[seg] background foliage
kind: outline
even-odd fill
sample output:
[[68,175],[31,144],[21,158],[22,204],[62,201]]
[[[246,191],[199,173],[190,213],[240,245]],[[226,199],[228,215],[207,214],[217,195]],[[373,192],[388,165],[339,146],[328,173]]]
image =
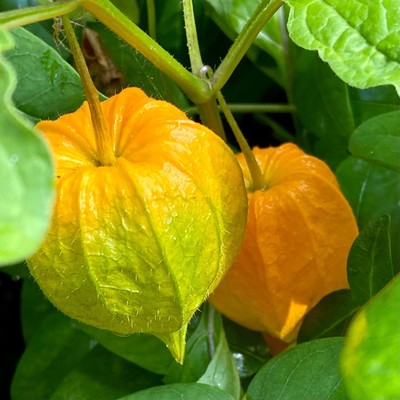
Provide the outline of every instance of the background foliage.
[[[52,164],[46,146],[32,130],[32,124],[41,119],[53,118],[76,109],[83,100],[83,92],[62,32],[54,36],[52,20],[13,30],[10,37],[0,32],[0,51],[4,52],[0,65],[0,125],[0,159],[0,261],[2,265],[0,298],[2,355],[0,398],[8,398],[10,380],[12,399],[161,399],[192,398],[227,400],[246,398],[250,400],[271,398],[298,399],[300,394],[307,399],[395,398],[399,391],[399,356],[398,311],[400,254],[397,247],[400,230],[399,182],[400,163],[400,101],[398,95],[400,76],[399,35],[400,5],[398,0],[386,1],[387,13],[392,22],[374,24],[374,19],[385,22],[382,2],[324,1],[289,0],[274,16],[259,35],[223,90],[247,139],[251,145],[267,146],[290,141],[326,161],[334,171],[357,219],[360,233],[352,248],[348,263],[350,289],[329,294],[308,314],[300,332],[299,345],[272,359],[261,335],[236,325],[204,305],[190,324],[185,363],[180,367],[158,339],[145,335],[122,337],[77,323],[58,313],[44,297],[20,261],[36,248],[44,233],[50,215]],[[120,72],[124,86],[139,86],[152,96],[169,100],[197,117],[189,100],[176,85],[136,51],[87,14],[79,14],[76,19],[77,32],[86,26],[96,31],[114,64]],[[258,3],[250,0],[194,0],[195,14],[203,60],[215,69]],[[160,44],[185,66],[189,65],[180,1],[157,1],[156,6],[157,36]],[[113,0],[144,30],[148,30],[146,1]],[[255,104],[292,104],[296,111],[291,114],[279,112],[256,112]],[[4,0],[0,5],[1,11],[37,4],[32,0]],[[6,225],[11,212],[20,215],[20,226]],[[237,149],[237,144],[227,128],[230,145]],[[376,368],[372,379],[367,365],[373,362]],[[370,7],[372,20],[365,17],[366,7]],[[14,154],[20,161],[16,169]],[[389,371],[385,376],[382,365]]]

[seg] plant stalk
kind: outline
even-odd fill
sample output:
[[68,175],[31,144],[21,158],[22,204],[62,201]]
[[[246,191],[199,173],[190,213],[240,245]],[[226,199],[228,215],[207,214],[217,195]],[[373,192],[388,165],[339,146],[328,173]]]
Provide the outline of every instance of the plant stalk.
[[[193,74],[207,82],[207,86],[210,90],[209,78],[207,71],[211,72],[211,68],[208,67],[204,68],[199,45],[195,20],[192,0],[183,0],[183,10],[186,36],[188,49],[192,72]],[[226,137],[220,114],[218,110],[215,96],[213,96],[203,103],[198,104],[199,113],[202,123],[212,130],[226,142]]]
[[234,135],[245,158],[252,180],[252,190],[263,190],[267,188],[267,183],[262,173],[259,165],[251,149],[232,114],[221,92],[217,92],[217,99],[222,111],[224,114],[228,123],[231,128]]
[[110,29],[138,51],[159,69],[176,82],[179,87],[184,91],[193,102],[197,104],[205,102],[210,98],[209,91],[206,83],[199,78],[193,75],[187,70],[155,41],[124,15],[108,0],[81,0],[83,8],[90,12]]
[[223,60],[216,70],[211,80],[212,86],[212,93],[213,95],[220,91],[226,83],[260,32],[268,21],[285,2],[282,0],[263,0],[256,9],[236,39]]
[[157,40],[156,19],[156,15],[155,4],[154,0],[146,0],[147,15],[148,27],[149,36],[154,40],[156,41]]
[[62,20],[64,28],[69,44],[71,52],[73,55],[76,67],[81,78],[84,90],[90,110],[91,118],[95,135],[96,149],[98,160],[101,165],[113,165],[115,161],[115,157],[111,135],[110,137],[102,111],[98,92],[94,85],[87,67],[85,60],[78,42],[73,28],[68,16],[63,16]]
[[76,10],[80,4],[80,0],[62,0],[55,3],[51,3],[43,5],[8,11],[0,13],[0,28],[7,30],[11,30],[15,28],[42,21],[64,15],[72,12]]

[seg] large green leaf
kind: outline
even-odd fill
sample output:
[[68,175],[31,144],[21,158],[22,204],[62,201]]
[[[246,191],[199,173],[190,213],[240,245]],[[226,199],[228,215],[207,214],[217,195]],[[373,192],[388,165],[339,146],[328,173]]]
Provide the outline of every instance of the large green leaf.
[[311,400],[320,400],[324,399],[335,400],[341,400],[348,399],[339,371],[338,361],[339,351],[342,345],[342,338],[328,338],[308,342],[287,350],[270,360],[257,374],[249,385],[247,396],[247,400],[275,400],[279,399],[294,400],[304,399]]
[[[18,262],[32,254],[39,246],[47,230],[51,216],[51,208],[54,196],[52,159],[48,148],[43,140],[32,128],[16,111],[11,100],[11,96],[16,84],[16,77],[9,64],[0,55],[0,172],[0,266]],[[0,52],[12,47],[12,41],[8,33],[0,31]]]
[[395,111],[390,113],[380,115],[366,121],[357,128],[352,135],[349,144],[349,150],[355,156],[375,164],[380,165],[398,172],[400,172],[400,111]]
[[340,362],[344,380],[350,396],[354,400],[398,399],[400,395],[400,335],[399,331],[400,321],[399,305],[400,301],[400,276],[398,276],[370,301],[358,314],[350,326],[340,357]]
[[298,115],[302,124],[309,134],[311,141],[315,141],[315,144],[311,143],[312,153],[324,160],[334,169],[342,160],[348,156],[348,140],[355,127],[351,105],[349,101],[348,86],[334,74],[327,64],[320,60],[316,53],[308,51],[296,47],[292,50],[293,68],[293,97]]
[[138,392],[119,399],[117,400],[176,400],[180,399],[185,400],[235,400],[230,394],[212,386],[198,383],[177,383],[155,387]]
[[353,245],[348,258],[348,279],[351,290],[343,290],[326,295],[307,315],[302,325],[299,335],[299,341],[305,341],[315,338],[344,335],[346,329],[350,320],[358,309],[388,283],[395,275],[391,254],[390,221],[389,216],[383,216],[372,223],[360,233]]
[[224,333],[222,331],[221,333],[218,346],[214,355],[205,372],[198,381],[198,383],[202,383],[217,387],[231,394],[234,399],[239,400],[240,396],[240,381],[238,372],[227,343]]
[[154,386],[162,385],[161,377],[143,369],[125,360],[106,350],[101,345],[96,345],[90,352],[86,354],[79,364],[69,372],[58,386],[50,398],[50,400],[64,400],[68,399],[91,400],[95,399],[108,400],[114,400],[125,395]]
[[364,1],[358,0],[286,0],[290,7],[288,26],[290,36],[295,43],[308,50],[317,50],[321,58],[328,63],[338,76],[350,85],[362,88],[390,84],[394,85],[400,94],[400,26],[398,22],[400,18],[400,0],[383,1],[373,0]]
[[23,28],[19,28],[12,31],[13,38],[16,46],[6,53],[7,58],[14,68],[17,74],[18,82],[13,98],[18,109],[35,119],[54,119],[63,114],[76,110],[84,100],[82,85],[78,74],[59,54],[56,50]]
[[36,331],[18,364],[17,369],[12,384],[12,388],[11,392],[13,400],[38,400],[49,399],[52,394],[59,384],[69,371],[79,363],[84,355],[88,353],[95,343],[90,337],[72,326],[71,320],[58,313],[52,313],[45,319]]
[[353,110],[353,114],[356,126],[369,119],[378,115],[388,113],[394,111],[399,110],[400,106],[400,98],[397,94],[393,86],[381,86],[362,90],[360,89],[349,87],[349,99]]
[[400,224],[399,213],[400,206],[398,202],[399,198],[399,183],[400,175],[394,171],[381,167],[351,156],[342,162],[336,171],[336,175],[339,181],[342,191],[349,202],[357,219],[360,230],[367,226],[370,221],[384,214],[390,214],[394,228]]

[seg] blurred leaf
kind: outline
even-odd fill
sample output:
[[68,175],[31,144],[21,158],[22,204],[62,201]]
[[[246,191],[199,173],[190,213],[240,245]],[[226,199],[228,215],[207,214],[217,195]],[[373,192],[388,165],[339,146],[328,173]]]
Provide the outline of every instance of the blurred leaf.
[[270,357],[265,341],[260,332],[253,331],[243,327],[224,317],[223,323],[227,340],[240,377],[245,378],[252,376],[267,362]]
[[136,364],[143,368],[158,374],[165,374],[173,360],[172,356],[163,342],[154,336],[146,334],[135,334],[125,337],[116,335],[108,331],[95,328],[87,325],[79,324],[78,327],[92,337],[108,350],[131,362]]
[[400,99],[393,86],[380,86],[363,90],[350,87],[348,87],[350,100],[353,111],[354,119],[356,123],[356,126],[369,119],[380,114],[383,114],[398,110],[400,106]]
[[50,398],[50,400],[63,400],[67,399],[82,400],[113,400],[131,393],[137,391],[162,384],[161,377],[149,372],[121,358],[106,350],[102,346],[97,345],[87,354],[83,358],[80,363],[67,374]]
[[13,98],[18,109],[34,118],[43,119],[54,119],[63,114],[76,110],[84,101],[84,95],[79,76],[75,70],[61,57],[57,51],[23,28],[19,28],[12,31],[13,36],[16,46],[6,54],[7,58],[16,70],[18,83]]
[[175,384],[172,384],[156,387],[138,392],[119,399],[117,400],[179,400],[177,399],[188,400],[234,400],[234,398],[229,394],[215,387],[198,383],[179,383]]
[[164,379],[165,383],[173,383],[177,382],[188,383],[195,382],[203,375],[211,361],[210,340],[210,332],[212,336],[213,343],[218,343],[221,333],[222,326],[221,315],[213,309],[210,310],[205,306],[202,312],[200,321],[196,329],[189,338],[186,346],[185,359],[183,365],[175,363],[171,364],[170,368]]
[[219,342],[215,353],[205,372],[198,381],[198,383],[202,383],[217,387],[231,394],[234,399],[239,400],[240,398],[240,381],[238,372],[230,351],[224,334],[221,331]]
[[400,4],[399,0],[388,2],[375,1],[363,2],[348,0],[338,0],[327,2],[323,0],[286,0],[290,7],[288,26],[290,36],[297,45],[309,50],[317,50],[321,59],[329,63],[334,72],[344,81],[350,85],[363,88],[381,85],[393,84],[400,94],[400,54],[399,50],[400,40],[398,20],[400,20]]
[[138,24],[140,20],[140,10],[136,0],[111,0],[114,5],[136,24]]
[[249,386],[247,394],[247,400],[275,400],[279,399],[292,400],[306,399],[311,400],[319,400],[323,399],[336,400],[348,399],[339,373],[338,358],[340,349],[342,345],[342,338],[327,338],[304,343],[289,349],[271,359],[257,374]]
[[84,355],[88,353],[95,343],[92,339],[81,331],[72,326],[71,320],[58,313],[52,313],[41,324],[30,341],[23,355],[18,364],[17,369],[12,384],[11,392],[13,400],[38,400],[49,399],[51,395],[68,372],[80,362]]
[[45,318],[50,314],[57,312],[50,302],[46,298],[31,276],[24,280],[21,295],[21,321],[23,336],[26,343],[28,344]]
[[[53,177],[53,166],[50,152],[44,141],[16,111],[11,100],[12,95],[17,81],[15,75],[9,65],[0,54],[0,172],[0,266],[19,262],[33,253],[39,246],[45,235],[49,225],[51,216],[51,208],[54,196]],[[12,40],[9,33],[0,30],[0,53],[12,47]]]
[[368,120],[356,128],[350,139],[349,148],[350,152],[355,156],[375,164],[400,172],[400,111],[395,111],[390,113],[380,115]]
[[332,293],[324,297],[306,316],[301,327],[298,340],[301,342],[317,338],[333,336],[343,336],[351,319],[358,309],[388,283],[395,274],[391,254],[390,221],[389,216],[383,216],[373,222],[359,234],[351,249],[348,260],[348,279],[351,290],[343,290]]
[[[264,72],[282,86],[286,85],[284,77],[285,73],[284,47],[282,35],[282,24],[285,24],[283,12],[278,11],[268,22],[257,37],[248,53],[248,57]],[[214,21],[227,36],[233,41],[241,31],[246,23],[257,7],[258,2],[253,0],[206,0],[211,15]],[[272,60],[260,57],[260,53],[268,54]]]
[[400,301],[400,276],[398,276],[370,301],[357,315],[350,326],[340,357],[340,362],[343,378],[352,400],[398,399],[400,395],[400,335],[399,331],[400,321],[399,305]]

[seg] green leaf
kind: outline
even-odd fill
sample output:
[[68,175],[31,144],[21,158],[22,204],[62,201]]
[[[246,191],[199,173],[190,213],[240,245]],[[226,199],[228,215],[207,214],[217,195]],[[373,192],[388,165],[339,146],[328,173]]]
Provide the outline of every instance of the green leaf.
[[67,399],[86,400],[100,399],[103,400],[113,400],[131,393],[137,391],[162,384],[161,377],[149,372],[121,358],[106,350],[101,345],[96,345],[90,352],[86,354],[79,364],[67,374],[50,398],[50,400],[63,400]]
[[174,362],[170,352],[161,340],[152,335],[144,334],[135,334],[125,337],[116,335],[108,331],[95,328],[87,325],[79,324],[78,327],[92,337],[108,350],[131,362],[157,374],[164,374],[168,371],[170,364]]
[[208,385],[197,383],[178,383],[155,387],[138,392],[119,399],[117,400],[176,400],[180,399],[184,400],[188,399],[199,400],[234,400],[231,395],[217,388]]
[[328,2],[324,0],[286,0],[290,7],[288,26],[290,36],[297,45],[309,50],[317,50],[322,60],[326,61],[337,75],[344,81],[350,85],[362,88],[391,84],[395,86],[398,93],[400,93],[400,27],[398,23],[400,19],[400,1],[372,1],[332,0]]
[[356,126],[369,119],[378,115],[388,113],[394,111],[399,110],[400,106],[400,98],[397,94],[393,86],[381,86],[362,90],[349,87],[349,94],[351,105],[353,110],[353,114]]
[[[43,140],[16,111],[12,104],[11,97],[16,84],[16,77],[9,65],[0,55],[0,127],[0,192],[0,265],[16,263],[31,255],[39,246],[45,235],[49,225],[51,216],[51,208],[54,196],[52,159],[48,148]],[[0,52],[12,47],[12,41],[8,33],[0,31]]]
[[29,343],[45,318],[56,311],[50,302],[46,298],[36,283],[30,275],[28,279],[24,279],[21,296],[21,321],[23,336],[26,343]]
[[58,313],[53,313],[47,317],[36,331],[18,364],[12,384],[11,392],[13,400],[38,400],[49,399],[51,395],[68,372],[81,361],[82,357],[93,347],[94,343],[92,339],[81,331],[72,326],[71,320]]
[[210,364],[208,366],[206,371],[197,382],[202,383],[217,387],[231,394],[233,398],[239,400],[240,396],[240,381],[238,372],[230,351],[224,334],[221,332],[218,346]]
[[[358,224],[361,230],[372,220],[384,214],[388,214],[395,218],[393,211],[398,209],[399,188],[398,184],[400,176],[399,174],[390,170],[369,163],[357,158],[351,156],[344,160],[338,168],[336,174],[343,192],[350,204],[357,219]],[[392,221],[395,226],[399,221],[397,218]]]
[[357,128],[352,135],[349,144],[349,150],[355,156],[375,164],[400,172],[400,111],[396,111],[387,114],[383,114],[366,121]]
[[395,275],[391,254],[390,219],[387,215],[382,217],[373,222],[365,229],[360,234],[354,243],[350,252],[348,260],[348,278],[351,291],[355,302],[361,305],[367,301],[386,285]]
[[399,305],[400,301],[400,276],[398,276],[370,301],[357,315],[350,326],[340,357],[340,364],[345,384],[352,400],[398,399],[400,395],[400,335],[399,331],[400,321]]
[[326,295],[305,317],[299,335],[299,341],[305,341],[315,338],[334,336],[343,336],[350,320],[360,307],[386,285],[395,275],[391,254],[390,221],[389,216],[382,216],[362,231],[355,241],[351,249],[348,260],[348,279],[351,290],[343,290]]
[[12,31],[15,47],[6,54],[7,58],[14,68],[17,74],[18,82],[13,98],[17,108],[26,114],[36,119],[54,119],[63,114],[74,111],[84,102],[84,94],[79,76],[75,70],[61,57],[57,51],[23,28],[19,28]]
[[336,400],[343,400],[348,398],[339,372],[338,359],[340,349],[342,345],[342,338],[327,338],[304,343],[287,350],[270,360],[257,374],[249,385],[247,396],[248,400],[274,400],[278,399],[293,400],[305,399],[310,400],[319,400],[323,399]]
[[212,335],[213,343],[218,343],[222,328],[221,315],[212,308],[205,307],[202,312],[200,321],[195,330],[188,339],[186,347],[185,357],[183,365],[175,363],[171,364],[170,368],[164,379],[165,383],[173,383],[178,382],[187,383],[196,382],[203,374],[206,370],[211,360],[210,340]]
[[[348,156],[348,140],[355,127],[352,110],[349,100],[348,86],[333,73],[329,66],[321,61],[316,54],[299,48],[294,48],[292,56],[293,60],[294,78],[293,84],[294,100],[298,115],[303,125],[316,142],[312,151],[315,155],[323,159],[333,168],[337,167],[338,163]],[[308,101],[303,101],[306,95]]]

